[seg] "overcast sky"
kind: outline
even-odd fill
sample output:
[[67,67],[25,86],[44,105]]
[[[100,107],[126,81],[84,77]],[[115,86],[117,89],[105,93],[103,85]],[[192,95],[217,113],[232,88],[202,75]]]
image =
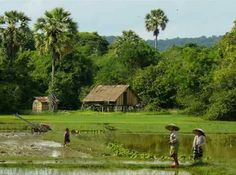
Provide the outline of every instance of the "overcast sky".
[[122,31],[132,29],[142,37],[146,39],[153,39],[152,33],[147,32],[145,28],[144,21],[145,15],[151,11],[149,10],[160,8],[164,11],[169,19],[169,23],[167,25],[166,30],[159,34],[159,38],[163,39],[179,37],[193,37],[218,35],[222,35],[232,28],[233,22],[236,18],[236,0],[0,0],[0,15],[2,15],[5,11],[14,10],[22,11],[32,19],[32,23],[34,23],[38,17],[42,16],[45,10],[50,10],[56,7],[62,7],[66,10],[70,11],[74,20],[79,24],[79,31],[87,31],[89,32],[96,31],[101,35],[120,35]]

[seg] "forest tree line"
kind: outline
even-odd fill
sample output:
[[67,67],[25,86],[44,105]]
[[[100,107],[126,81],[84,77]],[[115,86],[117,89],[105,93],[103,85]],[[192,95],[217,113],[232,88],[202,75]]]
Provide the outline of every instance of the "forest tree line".
[[[180,38],[178,37],[170,39],[160,39],[159,38],[157,47],[159,51],[164,51],[168,49],[173,46],[183,46],[190,43],[196,44],[200,46],[212,47],[214,45],[221,39],[221,36],[210,36],[212,37],[200,36],[202,37],[188,38]],[[115,41],[117,37],[115,36],[105,36],[106,40],[111,44]],[[149,45],[154,47],[154,41],[149,39],[145,41],[149,44]]]
[[[145,111],[155,111],[174,108],[183,110],[185,113],[202,116],[215,120],[235,120],[236,112],[236,22],[234,22],[232,29],[223,36],[218,43],[211,47],[207,47],[189,43],[183,46],[174,46],[162,52],[160,52],[148,44],[132,30],[127,31],[123,31],[122,35],[118,37],[114,43],[109,44],[106,39],[95,32],[91,33],[87,32],[79,32],[75,23],[68,17],[70,14],[62,9],[53,10],[55,11],[45,12],[45,18],[39,18],[32,29],[29,26],[30,18],[21,12],[13,11],[5,12],[0,18],[0,113],[12,113],[21,110],[31,109],[32,103],[35,96],[46,96],[50,93],[51,85],[52,58],[54,55],[55,71],[55,76],[53,80],[53,90],[60,102],[59,109],[68,110],[75,110],[80,108],[83,97],[95,86],[99,84],[129,84],[139,96],[142,102]],[[55,22],[52,17],[57,17],[63,19],[66,25],[62,26]],[[68,33],[61,35],[57,35],[64,27]],[[58,14],[60,13],[67,16],[69,20],[65,20]]]

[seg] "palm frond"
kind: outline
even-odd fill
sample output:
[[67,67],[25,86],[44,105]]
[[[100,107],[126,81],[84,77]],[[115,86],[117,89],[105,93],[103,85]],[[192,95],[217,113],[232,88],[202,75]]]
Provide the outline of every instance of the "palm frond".
[[155,34],[153,35],[158,35],[160,30],[164,30],[168,21],[168,19],[164,12],[160,9],[155,9],[157,10],[151,10],[151,12],[145,16],[145,26],[147,30],[147,31],[151,31]]
[[[75,44],[73,41],[75,40],[77,32],[77,24],[70,17],[70,13],[66,11],[62,8],[56,8],[50,11],[46,11],[43,17],[39,18],[34,26],[35,31],[36,35],[35,34],[35,39],[37,43],[36,47],[41,47],[41,46],[45,47],[44,51],[53,52],[57,52],[53,54],[56,55],[63,56],[63,55],[68,53],[72,49],[73,49]],[[39,38],[37,34],[41,34]],[[43,35],[43,40],[42,38]]]

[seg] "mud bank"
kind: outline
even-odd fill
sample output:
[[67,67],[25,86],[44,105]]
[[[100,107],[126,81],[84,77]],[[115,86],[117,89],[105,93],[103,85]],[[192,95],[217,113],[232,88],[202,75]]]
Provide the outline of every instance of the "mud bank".
[[68,175],[122,175],[120,174],[125,175],[191,175],[189,172],[180,170],[178,171],[177,169],[176,171],[172,170],[150,170],[146,169],[138,170],[111,170],[107,171],[103,170],[97,170],[77,169],[71,170],[67,169],[49,169],[45,168],[41,169],[32,169],[12,168],[0,168],[0,174],[9,175],[16,175],[14,174],[21,175]]
[[42,139],[42,135],[37,134],[33,134],[25,132],[10,132],[8,133],[0,133],[0,157],[4,158],[9,156],[14,157],[28,157],[35,158],[33,157],[42,158],[60,158],[69,157],[88,158],[92,156],[87,155],[87,154],[76,151],[69,148],[64,148],[62,144],[57,142],[48,140],[44,140]]
[[35,156],[40,157],[60,157],[62,154],[60,149],[61,149],[63,144],[52,141],[42,140],[40,135],[28,133],[20,132],[13,132],[9,133],[0,133],[0,157],[7,156],[22,157],[26,156],[30,156],[35,157]]

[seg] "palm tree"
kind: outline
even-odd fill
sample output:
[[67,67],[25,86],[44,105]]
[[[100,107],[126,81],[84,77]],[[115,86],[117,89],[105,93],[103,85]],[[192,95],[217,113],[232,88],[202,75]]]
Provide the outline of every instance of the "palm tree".
[[128,42],[132,43],[136,43],[142,40],[134,31],[130,30],[126,31],[124,31],[122,32],[122,36],[117,37],[116,42],[115,40],[115,44],[121,44],[127,41]]
[[55,94],[54,84],[55,70],[56,62],[60,60],[64,55],[70,53],[73,49],[75,45],[77,30],[77,24],[74,22],[70,16],[71,14],[63,9],[64,8],[55,8],[54,10],[48,11],[45,12],[44,17],[39,18],[34,26],[35,34],[36,48],[40,50],[41,52],[45,53],[49,53],[51,54],[52,66],[51,76],[50,97],[51,97],[50,104],[51,110],[54,111],[56,110],[56,106],[57,104]]
[[5,12],[3,16],[0,16],[0,41],[1,45],[5,52],[9,62],[10,64],[14,58],[19,50],[24,47],[27,35],[30,31],[29,26],[28,28],[28,23],[30,20],[30,18],[26,16],[23,12],[11,11],[7,12]]
[[161,30],[159,29],[164,30],[168,21],[168,19],[164,12],[160,9],[155,9],[157,10],[151,10],[151,12],[150,13],[146,15],[145,19],[145,23],[147,31],[152,31],[154,36],[155,36],[155,47],[157,50],[157,37],[160,31]]
[[142,40],[134,31],[130,30],[126,31],[122,31],[122,36],[118,36],[116,40],[111,47],[115,49],[117,55],[121,47],[124,47],[122,46],[126,43],[133,44],[137,44],[141,42]]

